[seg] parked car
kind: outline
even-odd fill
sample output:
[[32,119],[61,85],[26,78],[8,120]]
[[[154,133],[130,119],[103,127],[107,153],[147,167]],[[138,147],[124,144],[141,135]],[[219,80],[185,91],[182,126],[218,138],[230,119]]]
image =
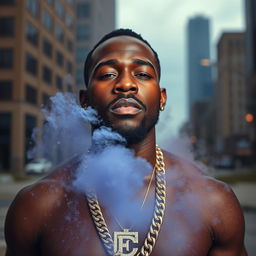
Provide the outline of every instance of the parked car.
[[25,168],[25,172],[28,174],[43,174],[49,172],[52,167],[52,163],[46,159],[42,158],[38,158],[40,159],[35,159],[26,164]]

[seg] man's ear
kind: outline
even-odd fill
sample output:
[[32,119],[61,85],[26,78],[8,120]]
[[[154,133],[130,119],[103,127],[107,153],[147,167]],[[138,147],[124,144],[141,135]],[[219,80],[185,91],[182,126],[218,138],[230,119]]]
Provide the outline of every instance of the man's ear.
[[166,104],[167,99],[167,95],[166,90],[165,88],[160,88],[160,108],[164,108]]
[[81,90],[80,89],[79,94],[80,105],[84,108],[88,107],[88,91],[86,90]]

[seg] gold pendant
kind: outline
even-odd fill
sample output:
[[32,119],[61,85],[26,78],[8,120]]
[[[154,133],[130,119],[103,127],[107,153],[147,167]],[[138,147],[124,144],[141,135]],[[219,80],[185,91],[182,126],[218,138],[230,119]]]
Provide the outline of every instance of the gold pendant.
[[124,229],[124,231],[118,232],[114,232],[114,255],[123,256],[123,255],[130,256],[134,256],[138,250],[138,248],[131,248],[131,243],[134,244],[138,244],[138,232],[130,232],[129,229]]

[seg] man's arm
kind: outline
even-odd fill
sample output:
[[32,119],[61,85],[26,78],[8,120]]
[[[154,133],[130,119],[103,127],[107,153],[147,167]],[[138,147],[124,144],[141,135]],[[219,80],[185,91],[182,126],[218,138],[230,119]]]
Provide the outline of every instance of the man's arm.
[[51,215],[56,201],[62,193],[62,186],[57,182],[49,180],[42,180],[35,184],[27,187],[20,191],[11,205],[8,211],[5,224],[5,236],[7,247],[7,256],[33,256],[39,255],[39,239],[42,235],[44,224],[47,222]]
[[220,182],[216,182],[216,190],[212,193],[210,202],[212,207],[211,213],[209,217],[214,220],[211,224],[214,236],[213,246],[210,252],[209,256],[246,256],[247,254],[246,250],[244,246],[244,236],[245,230],[244,217],[239,203],[236,197],[230,188],[226,185]]
[[12,203],[8,211],[5,222],[5,236],[7,247],[6,256],[17,256],[15,255],[24,256],[30,256],[37,255],[36,250],[36,244],[37,244],[41,218],[37,208],[35,204],[36,200],[34,192],[32,187],[27,187],[18,193],[18,194]]

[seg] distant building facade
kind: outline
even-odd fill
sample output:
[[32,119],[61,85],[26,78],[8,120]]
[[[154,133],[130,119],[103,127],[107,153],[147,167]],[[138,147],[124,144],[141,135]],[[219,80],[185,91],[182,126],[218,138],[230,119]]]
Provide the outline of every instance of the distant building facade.
[[30,138],[33,128],[37,126],[41,126],[43,122],[40,109],[42,105],[46,105],[50,96],[54,95],[58,91],[64,92],[68,91],[72,92],[76,90],[74,81],[75,63],[75,26],[76,22],[75,5],[75,0],[21,0],[10,0],[6,1],[0,0],[0,169],[19,173],[23,172],[24,165],[27,161],[26,152],[30,144]]
[[192,105],[196,102],[200,102],[209,100],[212,96],[213,91],[212,86],[212,82],[210,60],[210,36],[209,19],[202,16],[197,16],[190,19],[187,26],[187,80],[189,97],[189,108],[191,112]]
[[84,88],[83,71],[85,58],[90,50],[99,39],[105,34],[115,29],[116,24],[115,11],[116,5],[115,0],[77,0],[77,23],[76,38],[77,42],[76,55],[76,62],[77,66],[76,73],[76,82],[79,88]]
[[243,157],[249,155],[250,143],[248,135],[248,125],[245,121],[247,101],[247,91],[245,71],[246,64],[245,61],[245,33],[229,33],[223,33],[218,43],[218,52],[217,61],[218,65],[216,91],[216,120],[217,127],[216,131],[217,135],[217,151],[237,157]]
[[202,16],[197,16],[189,19],[187,27],[187,76],[189,111],[189,117],[188,134],[190,135],[195,146],[196,153],[200,158],[209,151],[210,144],[212,143],[212,129],[214,121],[212,117],[213,113],[212,107],[213,95],[213,87],[211,70],[212,70],[210,59],[210,32],[209,19]]

